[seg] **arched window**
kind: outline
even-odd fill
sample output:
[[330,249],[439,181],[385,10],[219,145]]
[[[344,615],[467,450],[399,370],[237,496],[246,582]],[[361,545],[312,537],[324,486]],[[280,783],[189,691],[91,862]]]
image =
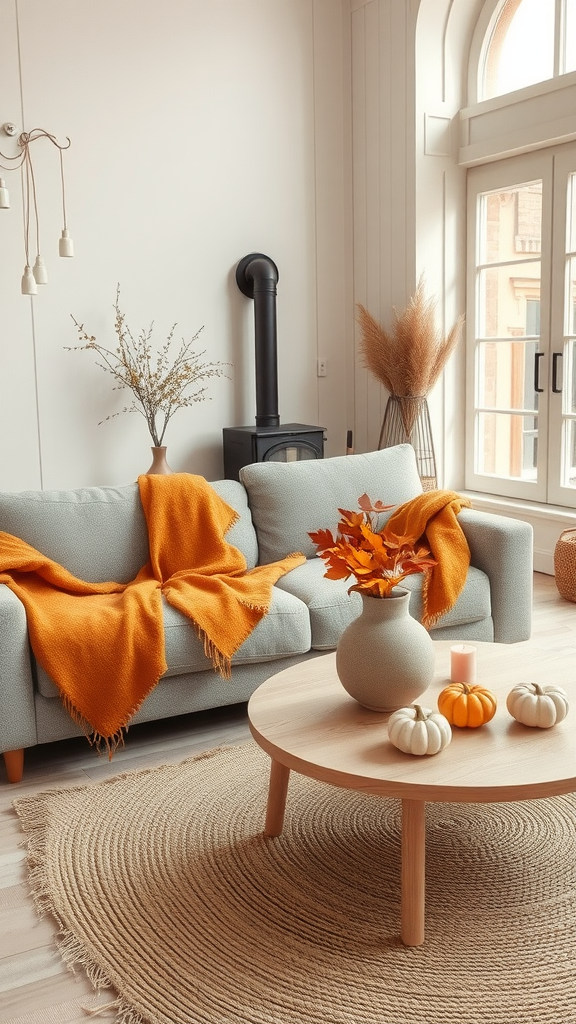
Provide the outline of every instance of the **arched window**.
[[480,66],[479,99],[493,98],[576,70],[576,0],[501,0],[493,14],[491,28],[487,34]]
[[576,510],[576,74],[576,0],[486,0],[477,27],[478,48],[473,48],[471,81],[476,67],[480,101],[461,111],[464,145],[460,151],[460,165],[467,166],[468,226],[466,456],[466,486],[476,491]]

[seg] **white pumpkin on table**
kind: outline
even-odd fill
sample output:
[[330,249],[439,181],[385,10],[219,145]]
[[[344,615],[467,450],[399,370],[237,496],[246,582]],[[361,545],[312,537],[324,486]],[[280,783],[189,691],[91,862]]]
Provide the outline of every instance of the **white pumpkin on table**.
[[439,713],[423,707],[418,704],[401,708],[392,713],[388,721],[388,735],[391,743],[403,752],[418,755],[432,755],[438,753],[450,743],[452,736],[451,728],[447,719]]
[[508,710],[512,717],[520,723],[530,727],[549,728],[562,721],[568,713],[569,707],[566,691],[560,687],[553,685],[542,685],[538,683],[528,683],[515,685],[508,695],[506,703]]

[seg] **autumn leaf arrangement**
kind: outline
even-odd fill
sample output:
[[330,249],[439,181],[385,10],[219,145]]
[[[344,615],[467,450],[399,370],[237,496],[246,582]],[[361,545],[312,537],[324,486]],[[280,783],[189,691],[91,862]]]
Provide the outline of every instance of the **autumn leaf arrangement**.
[[106,417],[101,423],[124,413],[136,411],[145,418],[154,446],[161,447],[169,421],[177,410],[207,399],[207,379],[226,375],[221,362],[202,361],[206,351],[195,351],[194,346],[203,328],[199,329],[189,341],[182,341],[176,354],[171,357],[171,350],[177,323],[172,326],[162,347],[154,354],[152,348],[153,322],[135,337],[126,321],[126,316],[120,307],[120,288],[118,284],[114,306],[117,345],[114,350],[103,346],[71,315],[82,344],[74,347],[66,346],[69,351],[88,350],[95,352],[99,360],[96,364],[115,378],[115,390],[127,389],[132,392],[132,403]]
[[428,549],[422,546],[415,547],[404,538],[396,536],[378,525],[381,514],[394,506],[384,504],[379,500],[373,503],[366,493],[358,499],[359,513],[338,508],[341,518],[337,525],[336,536],[328,528],[308,533],[316,547],[318,555],[323,559],[327,567],[324,577],[336,580],[344,580],[354,576],[355,581],[349,588],[348,593],[355,591],[378,598],[387,598],[396,586],[409,575],[426,572],[436,564]]

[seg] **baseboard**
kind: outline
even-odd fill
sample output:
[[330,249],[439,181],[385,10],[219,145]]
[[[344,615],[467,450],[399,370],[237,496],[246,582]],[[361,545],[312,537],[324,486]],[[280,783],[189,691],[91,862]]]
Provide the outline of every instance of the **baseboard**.
[[534,571],[553,576],[555,575],[554,566],[554,556],[553,552],[534,549],[533,556],[533,565]]

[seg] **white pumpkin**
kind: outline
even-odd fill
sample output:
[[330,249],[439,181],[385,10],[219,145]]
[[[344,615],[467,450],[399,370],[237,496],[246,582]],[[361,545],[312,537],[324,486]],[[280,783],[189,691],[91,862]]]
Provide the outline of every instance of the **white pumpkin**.
[[451,742],[452,732],[448,720],[441,714],[416,704],[411,706],[401,708],[391,714],[388,723],[388,735],[391,743],[403,752],[417,755],[436,754],[447,746]]
[[515,685],[508,695],[506,703],[509,713],[520,723],[530,727],[549,728],[563,720],[567,715],[569,708],[566,692],[560,686],[550,685],[541,685],[537,683]]

